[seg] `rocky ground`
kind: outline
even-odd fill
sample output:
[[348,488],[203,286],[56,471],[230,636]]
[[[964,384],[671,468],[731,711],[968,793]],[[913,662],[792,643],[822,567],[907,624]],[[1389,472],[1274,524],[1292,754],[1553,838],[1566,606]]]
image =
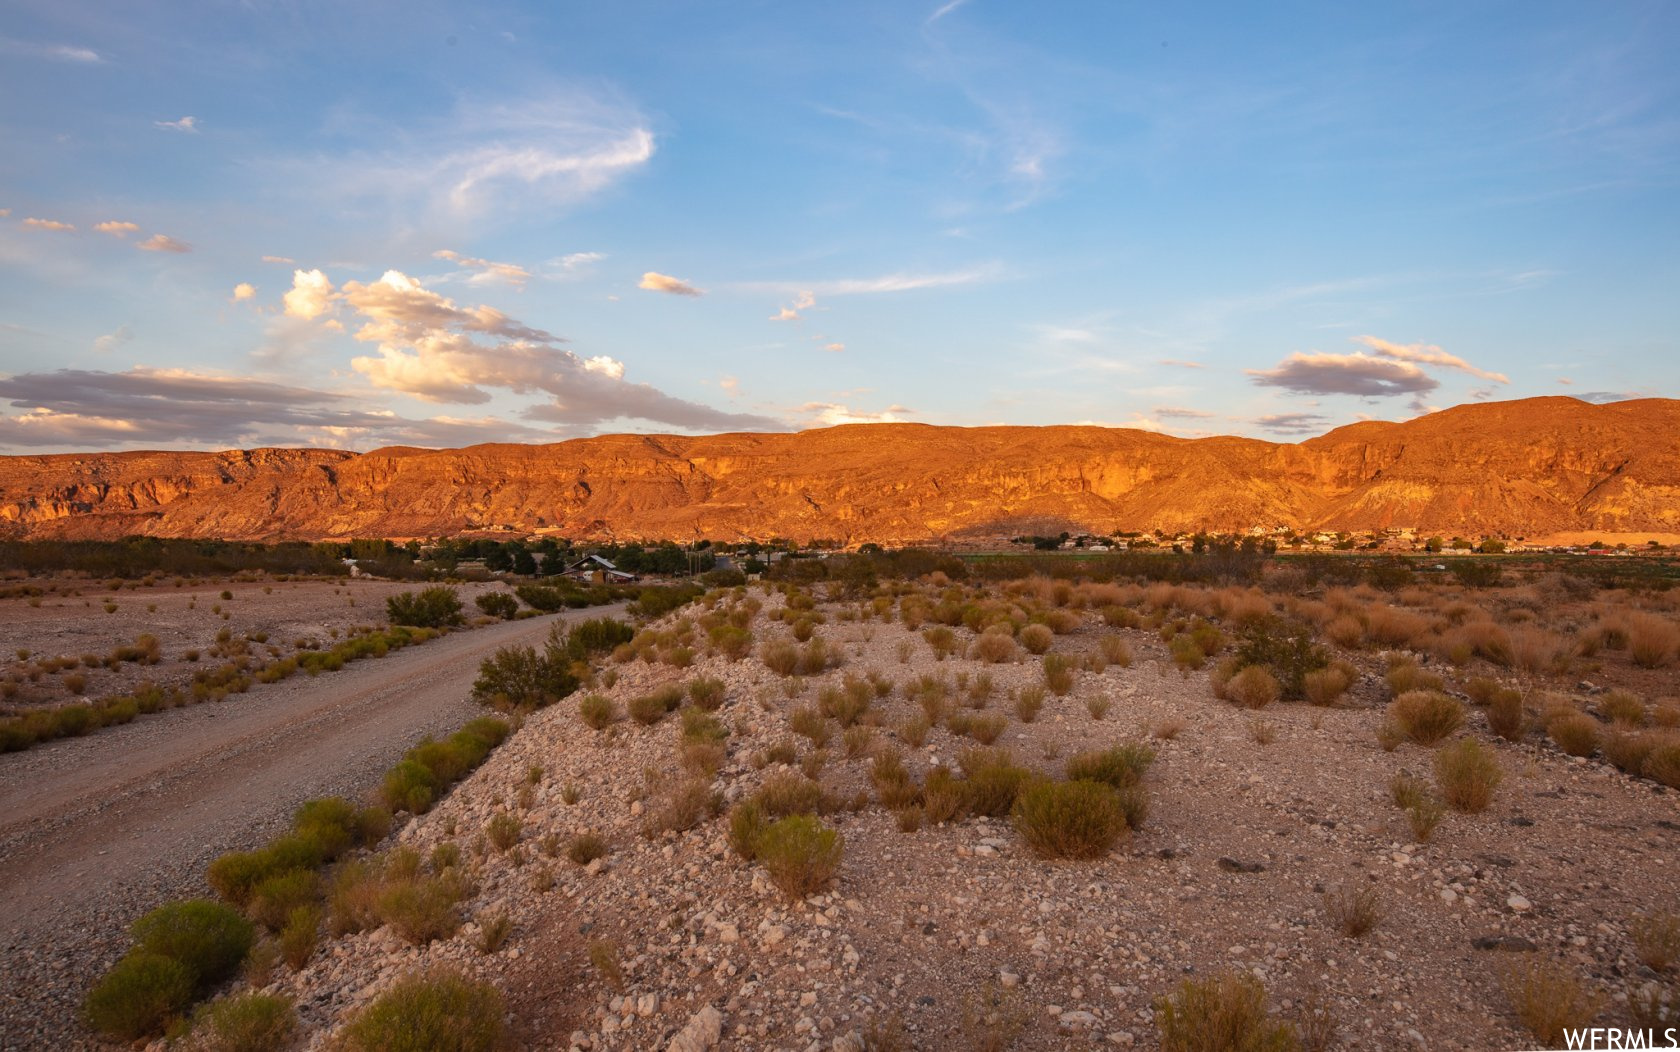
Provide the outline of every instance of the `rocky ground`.
[[[905,832],[877,801],[825,817],[845,838],[844,864],[829,891],[792,904],[729,846],[722,815],[681,833],[644,834],[646,817],[681,780],[678,720],[588,729],[573,700],[538,713],[441,805],[397,834],[424,854],[451,840],[473,864],[476,888],[456,937],[415,948],[384,928],[327,942],[304,970],[280,974],[272,987],[295,997],[313,1048],[326,1048],[336,1027],[398,977],[441,962],[494,982],[505,994],[519,1047],[595,1049],[861,1049],[892,1034],[917,1048],[1156,1047],[1155,1002],[1183,981],[1234,968],[1262,979],[1279,1016],[1330,1018],[1343,1048],[1530,1048],[1509,1009],[1500,978],[1513,962],[1548,955],[1590,981],[1608,998],[1600,1022],[1627,1025],[1626,992],[1656,977],[1634,959],[1626,925],[1639,914],[1679,909],[1680,808],[1673,792],[1594,761],[1569,758],[1536,737],[1516,746],[1491,737],[1475,711],[1468,731],[1492,748],[1507,775],[1487,812],[1447,815],[1429,844],[1416,843],[1387,786],[1398,771],[1430,776],[1432,751],[1410,744],[1385,753],[1375,734],[1387,696],[1374,656],[1342,708],[1277,703],[1257,714],[1214,699],[1205,672],[1181,673],[1153,632],[1107,629],[1091,612],[1054,649],[1083,656],[1116,631],[1131,645],[1132,666],[1080,671],[1067,697],[1050,696],[1034,723],[1020,722],[1010,696],[1043,680],[1036,657],[998,665],[936,657],[920,634],[892,621],[845,619],[856,604],[828,604],[820,636],[845,654],[843,665],[816,676],[783,678],[753,658],[704,657],[687,669],[638,659],[611,665],[598,689],[618,706],[661,685],[712,675],[724,681],[728,757],[712,786],[733,803],[783,768],[763,754],[787,741],[809,767],[812,742],[789,732],[789,715],[845,676],[888,676],[900,688],[874,704],[875,744],[849,759],[836,728],[818,777],[833,798],[848,800],[870,789],[868,752],[897,746],[918,779],[972,743],[936,726],[919,748],[902,743],[900,726],[921,712],[901,688],[921,675],[994,679],[988,711],[1010,716],[998,745],[1048,775],[1079,751],[1147,738],[1159,753],[1148,775],[1149,820],[1097,862],[1044,862],[1028,852],[1006,818],[962,821]],[[1373,888],[1383,918],[1369,935],[1349,939],[1328,919],[1322,893]],[[612,853],[584,867],[548,853],[584,830],[603,834]],[[521,843],[509,852],[486,846],[484,828],[503,810],[522,817]],[[494,952],[481,952],[479,924],[501,913],[513,919],[512,936]],[[788,632],[770,620],[782,598],[769,593],[754,628],[761,645]],[[591,943],[620,962],[621,986],[591,963]],[[1092,698],[1112,702],[1101,719],[1091,715]]]

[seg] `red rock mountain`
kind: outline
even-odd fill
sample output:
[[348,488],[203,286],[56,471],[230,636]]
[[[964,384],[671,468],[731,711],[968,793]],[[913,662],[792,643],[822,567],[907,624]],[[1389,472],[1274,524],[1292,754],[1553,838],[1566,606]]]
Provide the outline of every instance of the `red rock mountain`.
[[574,537],[760,539],[773,537],[895,543],[1061,529],[1107,533],[1115,529],[1229,530],[1272,525],[1353,530],[1402,525],[1447,534],[1533,536],[1570,531],[1680,533],[1680,400],[1648,399],[1600,405],[1559,397],[1462,406],[1403,423],[1361,422],[1294,445],[1230,437],[1187,440],[1136,430],[1078,426],[953,428],[911,424],[856,425],[786,434],[743,433],[700,436],[614,435],[542,445],[493,444],[440,450],[394,447],[363,453],[307,449],[0,456],[0,533],[37,538],[113,538],[132,534],[249,539],[431,536],[509,528],[521,532],[549,529]]

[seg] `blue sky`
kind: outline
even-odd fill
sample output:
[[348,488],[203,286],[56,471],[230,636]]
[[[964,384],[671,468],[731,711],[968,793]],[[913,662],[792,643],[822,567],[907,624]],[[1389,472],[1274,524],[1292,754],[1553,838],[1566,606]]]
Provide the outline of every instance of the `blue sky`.
[[786,429],[874,419],[969,425],[1083,423],[1294,440],[1363,418],[1401,419],[1467,401],[1564,394],[1596,400],[1680,394],[1680,7],[1665,3],[1292,4],[728,3],[237,3],[52,0],[0,7],[0,451],[311,445],[362,447],[549,440],[593,433]]

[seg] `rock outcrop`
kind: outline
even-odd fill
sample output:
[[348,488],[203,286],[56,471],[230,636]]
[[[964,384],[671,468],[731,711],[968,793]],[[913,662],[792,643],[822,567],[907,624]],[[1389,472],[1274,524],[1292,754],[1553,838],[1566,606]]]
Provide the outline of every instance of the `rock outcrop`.
[[1569,531],[1680,533],[1680,400],[1649,399],[1597,405],[1566,397],[1465,405],[1403,423],[1361,422],[1294,445],[1231,437],[1188,440],[1138,430],[1078,426],[953,428],[914,424],[853,425],[788,434],[612,435],[545,445],[488,444],[460,449],[385,448],[366,453],[308,449],[0,456],[0,533],[33,538],[97,539],[136,535],[241,539],[415,537],[477,532],[553,530],[571,537],[835,540],[892,543],[1034,532],[1130,529],[1231,530],[1260,526],[1358,530],[1401,525],[1441,533],[1534,536]]

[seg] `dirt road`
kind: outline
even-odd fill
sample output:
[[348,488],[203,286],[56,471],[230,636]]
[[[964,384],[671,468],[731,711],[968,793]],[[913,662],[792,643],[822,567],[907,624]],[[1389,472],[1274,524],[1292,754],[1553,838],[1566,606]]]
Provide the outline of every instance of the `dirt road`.
[[496,625],[451,636],[329,673],[256,688],[231,700],[175,710],[86,737],[0,758],[0,1049],[64,1048],[86,1041],[73,1022],[81,996],[94,977],[126,947],[125,926],[137,915],[169,898],[206,893],[202,872],[210,859],[229,849],[254,847],[283,828],[299,802],[322,795],[364,796],[399,755],[423,736],[448,732],[481,710],[467,697],[481,659],[501,645],[540,644],[555,620],[604,616],[622,608],[607,607]]

